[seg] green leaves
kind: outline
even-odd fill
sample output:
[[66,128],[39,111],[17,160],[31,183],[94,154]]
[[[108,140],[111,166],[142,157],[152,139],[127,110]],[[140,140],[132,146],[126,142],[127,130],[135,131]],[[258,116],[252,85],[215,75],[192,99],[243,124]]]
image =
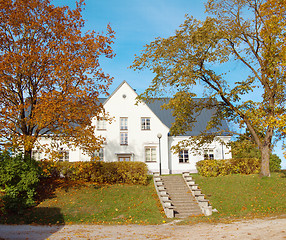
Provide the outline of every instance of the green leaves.
[[[209,102],[216,100],[215,113],[205,130],[219,126],[224,119],[233,123],[235,127],[247,128],[252,136],[256,144],[265,154],[262,154],[263,174],[269,175],[269,169],[267,165],[269,157],[266,153],[270,150],[274,139],[284,138],[286,134],[285,121],[285,105],[286,101],[285,90],[286,83],[285,72],[285,3],[281,1],[264,0],[260,1],[254,0],[249,1],[243,0],[209,0],[206,5],[206,11],[208,15],[204,21],[200,21],[188,16],[175,35],[165,39],[159,38],[145,47],[141,55],[136,57],[131,68],[139,70],[147,67],[156,74],[149,88],[140,97],[144,99],[160,96],[165,92],[171,92],[175,94],[168,107],[173,109],[177,119],[172,128],[176,134],[184,129],[188,130],[188,125],[192,121],[191,117],[197,108],[191,101],[185,106],[179,104],[177,92],[186,92],[186,97],[201,96],[205,98],[198,109],[209,108]],[[229,74],[237,63],[241,68],[241,72],[246,72],[235,79]],[[209,141],[204,131],[201,135],[202,141]],[[201,92],[196,91],[200,85]],[[233,134],[238,133],[233,128]]]
[[3,198],[4,204],[5,209],[11,211],[16,212],[20,212],[24,209],[33,206],[35,203],[36,188],[39,182],[39,178],[41,174],[41,170],[37,162],[30,158],[24,157],[20,154],[15,157],[10,156],[8,153],[5,152],[0,154],[0,187],[2,186],[5,194]]

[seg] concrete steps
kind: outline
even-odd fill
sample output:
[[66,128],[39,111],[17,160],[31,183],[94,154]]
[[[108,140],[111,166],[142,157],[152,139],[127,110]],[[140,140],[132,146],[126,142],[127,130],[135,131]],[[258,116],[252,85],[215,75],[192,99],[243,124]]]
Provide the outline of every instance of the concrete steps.
[[197,202],[190,189],[187,185],[185,181],[182,176],[178,175],[169,175],[167,176],[161,176],[162,180],[163,183],[167,193],[168,194],[173,206],[174,206],[174,211],[175,217],[180,218],[184,218],[189,216],[202,215],[202,212]]

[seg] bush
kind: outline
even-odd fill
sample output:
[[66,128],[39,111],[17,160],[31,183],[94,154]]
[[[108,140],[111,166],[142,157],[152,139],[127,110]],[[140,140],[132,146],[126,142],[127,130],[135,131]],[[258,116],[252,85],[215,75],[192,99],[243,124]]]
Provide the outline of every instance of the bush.
[[278,155],[274,154],[271,154],[270,157],[269,163],[270,167],[270,171],[272,172],[276,172],[281,170],[281,162],[282,162]]
[[147,183],[147,167],[145,163],[141,162],[63,162],[45,161],[41,161],[41,166],[43,170],[43,177],[64,177],[69,180],[81,180],[87,182],[93,182],[101,184],[105,183],[110,184],[120,183],[137,184],[143,184],[143,185]]
[[203,160],[196,163],[196,166],[199,174],[206,177],[211,177],[224,176],[232,173],[233,172],[231,164],[226,160]]
[[259,173],[260,169],[260,160],[256,158],[243,158],[239,159],[235,158],[237,159],[219,160],[203,160],[196,163],[196,166],[199,174],[206,177],[212,177],[223,176],[236,173],[243,174],[250,174]]
[[41,173],[41,169],[36,161],[28,157],[23,157],[22,153],[13,158],[8,152],[7,152],[3,153],[0,153],[0,187],[4,189],[4,194],[3,199],[5,209],[11,211],[16,212],[20,212],[24,209],[35,205],[34,198],[36,194],[36,189],[39,182],[39,178]]
[[249,174],[258,174],[260,171],[261,164],[261,160],[257,158],[237,158],[233,159],[229,159],[229,161],[233,168],[233,172],[231,173]]

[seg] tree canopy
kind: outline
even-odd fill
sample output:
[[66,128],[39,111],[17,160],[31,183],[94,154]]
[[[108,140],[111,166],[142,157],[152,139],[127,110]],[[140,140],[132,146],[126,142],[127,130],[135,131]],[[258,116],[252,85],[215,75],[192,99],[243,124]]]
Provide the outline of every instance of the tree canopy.
[[82,15],[84,4],[83,0],[78,1],[74,10],[66,6],[61,7],[55,6],[48,0],[0,0],[0,129],[1,141],[5,144],[24,147],[25,153],[29,154],[39,138],[47,135],[54,139],[70,146],[79,146],[86,152],[90,153],[99,148],[102,139],[94,137],[94,127],[91,123],[92,118],[103,114],[102,106],[98,101],[99,94],[106,94],[112,78],[101,69],[99,61],[100,55],[111,59],[114,55],[111,45],[114,39],[114,31],[108,25],[105,33],[98,33],[94,31],[83,32],[84,22]]
[[[149,68],[156,74],[149,87],[141,97],[146,100],[159,95],[164,91],[174,90],[175,94],[170,102],[164,107],[173,109],[176,120],[172,127],[173,134],[186,131],[193,125],[183,123],[192,121],[191,116],[205,108],[216,108],[216,112],[203,133],[196,138],[192,138],[188,141],[190,146],[199,145],[211,140],[221,133],[219,127],[222,118],[241,128],[247,128],[251,137],[261,152],[262,163],[260,172],[264,176],[270,176],[269,165],[269,156],[275,140],[283,138],[285,134],[285,122],[286,118],[285,109],[285,65],[286,61],[285,36],[285,10],[286,2],[271,0],[210,0],[205,4],[207,16],[203,22],[187,15],[185,21],[176,32],[174,36],[166,38],[158,38],[146,46],[140,55],[136,56],[131,68],[138,70]],[[239,62],[242,66],[241,70],[249,76],[242,79],[239,75],[236,79],[230,77],[231,65]],[[198,96],[203,97],[199,104],[191,99]],[[217,128],[217,133],[212,135],[207,131],[212,128]],[[197,93],[197,86],[201,87],[204,91]]]

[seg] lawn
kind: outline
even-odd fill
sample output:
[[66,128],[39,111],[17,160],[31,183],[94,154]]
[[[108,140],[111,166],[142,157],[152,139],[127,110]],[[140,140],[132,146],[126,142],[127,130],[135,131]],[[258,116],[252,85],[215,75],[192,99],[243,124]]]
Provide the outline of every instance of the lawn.
[[260,177],[257,175],[233,175],[217,177],[206,178],[194,173],[193,177],[202,189],[202,191],[210,201],[211,205],[219,211],[208,217],[188,219],[186,222],[194,222],[201,221],[214,222],[219,221],[221,222],[230,220],[250,218],[257,218],[273,216],[286,217],[286,172],[279,173],[272,173],[270,178],[266,177]]
[[[43,182],[39,191],[40,195],[38,201],[38,205],[34,208],[26,211],[20,215],[0,215],[0,223],[20,224],[77,224],[81,223],[94,224],[160,224],[164,222],[172,221],[172,219],[166,219],[159,201],[152,180],[147,186],[137,185],[125,185],[121,184],[113,185],[107,185],[85,184],[78,182],[69,183],[62,180],[61,181]],[[286,172],[272,173],[271,178],[261,178],[257,175],[231,175],[227,176],[206,178],[195,174],[193,176],[212,205],[218,212],[208,217],[194,217],[186,219],[182,224],[190,224],[200,222],[226,222],[238,219],[258,218],[271,216],[286,217]]]
[[43,224],[71,224],[76,223],[99,224],[130,224],[158,224],[163,222],[165,218],[152,181],[147,186],[137,185],[103,185],[76,183],[70,184],[63,181],[53,182],[48,182],[42,183],[41,194],[41,198],[37,207],[28,210],[21,215],[12,215],[0,216],[0,223]]

